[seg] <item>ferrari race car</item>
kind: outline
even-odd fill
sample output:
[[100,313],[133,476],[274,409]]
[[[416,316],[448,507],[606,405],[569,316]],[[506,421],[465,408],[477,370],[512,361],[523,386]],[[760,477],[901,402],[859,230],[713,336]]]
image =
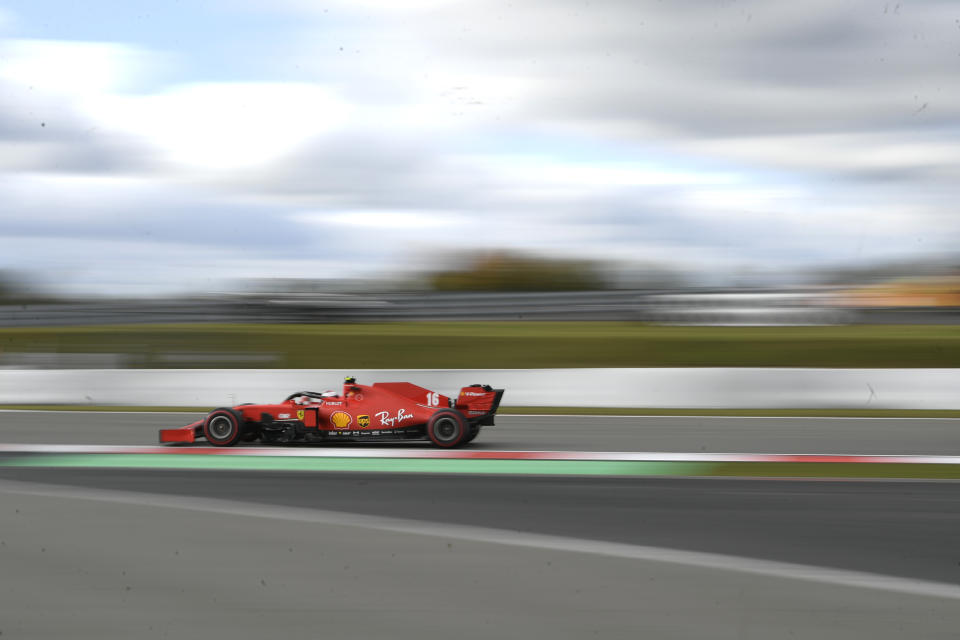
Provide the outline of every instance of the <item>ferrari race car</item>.
[[296,442],[317,443],[339,441],[404,440],[428,440],[438,447],[453,448],[471,442],[484,426],[492,426],[504,391],[485,385],[472,385],[462,388],[455,402],[446,396],[407,382],[392,382],[361,385],[353,378],[347,378],[342,393],[301,391],[292,394],[279,404],[247,404],[213,410],[205,418],[184,427],[159,430],[160,443],[192,443],[203,437],[213,446],[223,447],[259,440],[265,443],[282,444]]

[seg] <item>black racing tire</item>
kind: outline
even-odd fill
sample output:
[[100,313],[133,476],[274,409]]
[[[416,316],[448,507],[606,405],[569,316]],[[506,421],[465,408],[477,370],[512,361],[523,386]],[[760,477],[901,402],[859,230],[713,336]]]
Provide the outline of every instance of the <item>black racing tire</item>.
[[471,442],[477,437],[480,432],[481,428],[479,425],[471,425],[468,429],[468,433],[461,444],[466,444]]
[[426,425],[426,432],[429,439],[435,445],[442,448],[455,448],[465,443],[470,432],[470,428],[465,418],[460,412],[450,409],[441,409],[433,414]]
[[204,421],[202,430],[206,440],[214,446],[224,447],[236,445],[243,437],[240,412],[227,408],[221,408],[210,412]]

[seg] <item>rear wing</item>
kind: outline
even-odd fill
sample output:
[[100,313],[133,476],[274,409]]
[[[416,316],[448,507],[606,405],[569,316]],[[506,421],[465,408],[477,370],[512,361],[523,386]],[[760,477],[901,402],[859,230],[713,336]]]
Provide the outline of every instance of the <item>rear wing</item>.
[[474,384],[462,388],[457,398],[454,408],[461,412],[473,426],[491,426],[495,424],[494,417],[499,407],[504,391],[503,389],[494,389],[488,385]]

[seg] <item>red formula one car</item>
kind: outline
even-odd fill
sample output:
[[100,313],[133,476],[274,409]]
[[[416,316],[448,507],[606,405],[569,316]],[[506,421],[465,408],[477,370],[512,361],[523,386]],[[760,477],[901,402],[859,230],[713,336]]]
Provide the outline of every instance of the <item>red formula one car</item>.
[[192,443],[202,437],[215,446],[233,446],[240,442],[260,441],[270,443],[394,440],[428,440],[438,447],[453,448],[473,441],[482,427],[492,425],[504,391],[485,385],[473,385],[462,388],[455,402],[446,396],[407,382],[376,383],[370,386],[357,384],[354,378],[346,378],[343,393],[302,391],[291,394],[280,404],[248,404],[212,410],[204,419],[183,427],[160,430],[160,443]]

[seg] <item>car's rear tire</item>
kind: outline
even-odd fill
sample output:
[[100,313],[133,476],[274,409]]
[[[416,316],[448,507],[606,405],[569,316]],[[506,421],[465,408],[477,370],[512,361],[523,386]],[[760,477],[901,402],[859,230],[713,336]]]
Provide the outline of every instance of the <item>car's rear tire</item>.
[[212,411],[203,422],[203,435],[210,444],[222,447],[235,445],[241,440],[242,435],[240,414],[232,409],[223,408]]
[[472,442],[477,436],[480,432],[481,428],[479,425],[471,425],[468,429],[468,433],[464,440],[463,440],[462,444],[466,444]]
[[470,432],[470,428],[462,414],[452,409],[442,409],[433,414],[427,423],[426,430],[427,435],[431,442],[440,448],[453,448],[465,443]]

